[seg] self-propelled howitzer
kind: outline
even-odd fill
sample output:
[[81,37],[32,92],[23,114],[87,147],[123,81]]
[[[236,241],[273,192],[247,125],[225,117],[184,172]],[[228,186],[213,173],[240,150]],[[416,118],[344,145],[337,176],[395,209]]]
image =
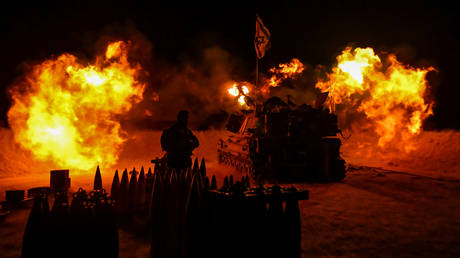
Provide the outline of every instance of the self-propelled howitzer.
[[227,130],[231,132],[229,138],[218,140],[218,151],[219,161],[251,175],[254,180],[265,179],[274,180],[278,182],[323,181],[341,181],[345,176],[345,162],[340,156],[341,139],[337,136],[340,131],[337,125],[337,117],[325,110],[307,105],[297,106],[291,103],[287,104],[278,97],[273,97],[264,102],[263,105],[256,105],[254,109],[241,111],[241,113],[230,115],[227,124]]

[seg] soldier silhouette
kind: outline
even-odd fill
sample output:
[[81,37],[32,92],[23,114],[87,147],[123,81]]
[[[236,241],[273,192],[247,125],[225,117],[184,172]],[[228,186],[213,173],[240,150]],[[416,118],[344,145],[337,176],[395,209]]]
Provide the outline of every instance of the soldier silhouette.
[[178,170],[182,170],[192,165],[191,155],[193,150],[199,146],[199,142],[195,135],[193,134],[191,130],[187,128],[188,120],[188,111],[182,110],[178,112],[177,118],[177,122],[169,128],[164,130],[161,137],[161,146],[163,150],[167,152],[166,157],[168,167]]

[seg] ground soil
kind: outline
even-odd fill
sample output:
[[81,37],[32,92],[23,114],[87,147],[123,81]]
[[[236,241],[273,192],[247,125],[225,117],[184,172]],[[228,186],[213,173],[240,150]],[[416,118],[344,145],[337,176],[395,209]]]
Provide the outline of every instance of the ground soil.
[[[460,257],[460,181],[460,171],[450,169],[448,176],[434,170],[405,169],[401,167],[397,169],[385,169],[347,162],[347,175],[343,182],[335,183],[302,183],[292,184],[297,188],[310,191],[310,200],[300,201],[302,236],[301,247],[303,257]],[[14,210],[0,225],[0,257],[20,257],[22,237],[29,209]],[[206,156],[208,170],[208,174],[217,174],[220,181],[224,175],[233,174],[239,176],[237,172],[228,169],[215,162],[215,155],[206,150],[214,148],[216,139],[222,135],[216,134],[197,133],[203,147],[195,153],[198,157]],[[132,232],[120,230],[120,257],[148,257],[149,251],[148,241]],[[9,189],[26,189],[34,186],[50,184],[48,176],[18,175],[20,176],[0,178],[0,192]],[[154,151],[143,155],[136,155],[128,147],[120,160],[119,169],[130,164],[141,164],[137,161],[141,159],[148,165],[147,159],[155,157]],[[92,182],[92,173],[72,176],[73,189],[80,187],[89,188]],[[103,172],[103,182],[107,189],[110,185],[114,170]],[[133,146],[146,149],[150,146],[141,137],[133,142]]]

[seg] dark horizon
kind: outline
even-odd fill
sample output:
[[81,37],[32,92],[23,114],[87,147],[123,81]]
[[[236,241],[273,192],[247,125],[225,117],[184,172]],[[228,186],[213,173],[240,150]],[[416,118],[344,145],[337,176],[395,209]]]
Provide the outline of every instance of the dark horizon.
[[429,119],[428,129],[460,129],[460,120],[455,118],[459,110],[460,90],[456,85],[460,56],[458,48],[460,39],[460,24],[454,7],[430,2],[410,1],[406,2],[390,1],[383,4],[369,4],[364,1],[333,1],[323,4],[301,4],[295,3],[265,4],[234,4],[227,6],[223,3],[211,5],[174,7],[144,2],[108,3],[100,2],[93,4],[83,2],[73,5],[69,3],[25,4],[20,3],[8,8],[3,8],[1,19],[3,57],[0,75],[1,92],[0,97],[0,124],[7,125],[6,114],[10,105],[6,89],[22,74],[25,63],[39,61],[67,52],[88,58],[92,57],[102,36],[128,39],[133,36],[142,37],[153,46],[150,60],[153,67],[160,64],[179,65],[185,60],[196,63],[200,60],[203,49],[218,45],[240,64],[235,72],[235,77],[251,81],[255,66],[255,54],[253,42],[255,27],[255,14],[258,13],[272,35],[272,47],[261,61],[260,70],[264,70],[295,57],[312,66],[323,65],[329,70],[336,57],[346,46],[371,47],[378,53],[382,51],[394,53],[405,64],[417,67],[434,66],[438,71],[429,75],[434,101],[434,117]]

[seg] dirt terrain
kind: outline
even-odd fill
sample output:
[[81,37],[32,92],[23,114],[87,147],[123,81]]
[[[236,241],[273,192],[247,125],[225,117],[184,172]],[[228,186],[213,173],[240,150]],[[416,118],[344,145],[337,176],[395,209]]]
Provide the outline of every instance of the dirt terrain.
[[[298,188],[310,191],[310,200],[300,202],[302,222],[302,257],[392,257],[396,256],[407,257],[460,257],[460,179],[460,171],[454,168],[437,170],[431,169],[417,169],[413,166],[406,169],[400,166],[396,169],[381,168],[366,166],[362,163],[354,164],[348,161],[347,177],[340,183],[293,184]],[[108,188],[115,169],[149,166],[149,160],[161,153],[155,143],[160,133],[145,132],[134,139],[130,139],[116,168],[102,169],[104,186]],[[28,214],[28,210],[17,210],[0,223],[0,257],[19,257],[23,232]],[[217,163],[213,150],[217,139],[223,135],[221,132],[197,132],[202,146],[194,153],[198,157],[206,157],[208,174],[216,174],[220,181],[224,175],[231,174],[238,176],[236,172]],[[0,178],[0,190],[3,194],[6,189],[26,189],[30,187],[49,184],[49,171],[41,173],[20,173],[15,176]],[[120,257],[147,257],[149,252],[148,241],[126,231],[120,231]],[[92,182],[93,171],[71,175],[73,189],[79,186],[89,188]],[[446,163],[455,164],[458,153],[448,153],[454,160]],[[432,163],[437,161],[433,158]],[[439,146],[443,144],[433,144]]]

